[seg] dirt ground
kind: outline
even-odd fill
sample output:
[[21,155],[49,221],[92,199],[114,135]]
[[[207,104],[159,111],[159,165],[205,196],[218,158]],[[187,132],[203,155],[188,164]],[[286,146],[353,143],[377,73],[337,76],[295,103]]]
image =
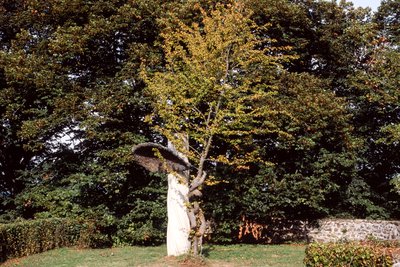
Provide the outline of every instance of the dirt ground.
[[238,266],[228,262],[214,260],[212,261],[205,260],[202,258],[190,257],[182,259],[180,258],[168,256],[166,257],[165,257],[161,260],[149,266],[150,267],[159,267],[163,266],[174,267],[233,267]]

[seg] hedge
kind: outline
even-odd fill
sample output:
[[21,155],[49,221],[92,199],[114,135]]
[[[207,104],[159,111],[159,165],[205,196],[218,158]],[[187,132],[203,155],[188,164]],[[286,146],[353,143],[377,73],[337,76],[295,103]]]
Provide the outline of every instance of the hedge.
[[356,242],[334,243],[311,243],[306,249],[306,254],[304,261],[305,266],[310,267],[340,266],[357,267],[368,267],[375,266],[384,267],[393,265],[393,256],[395,251],[398,251],[399,246],[399,242],[386,242],[384,241],[380,242],[376,241],[374,242]]
[[51,219],[32,220],[6,224],[0,224],[0,263],[11,258],[20,257],[42,252],[56,248],[69,246],[92,247],[96,247],[96,239],[99,234],[97,230],[94,222],[87,222],[69,219],[55,218]]

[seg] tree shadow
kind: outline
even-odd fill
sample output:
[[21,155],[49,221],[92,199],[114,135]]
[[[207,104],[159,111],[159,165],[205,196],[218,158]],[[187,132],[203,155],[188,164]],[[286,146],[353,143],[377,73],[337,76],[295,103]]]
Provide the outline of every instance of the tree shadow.
[[201,255],[206,258],[208,258],[210,254],[210,252],[215,250],[215,246],[212,244],[208,244],[202,248]]

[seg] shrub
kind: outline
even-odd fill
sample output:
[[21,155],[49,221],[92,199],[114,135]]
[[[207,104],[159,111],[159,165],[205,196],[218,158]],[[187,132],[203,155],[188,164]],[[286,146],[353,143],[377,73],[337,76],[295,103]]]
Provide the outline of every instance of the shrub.
[[111,231],[106,223],[98,220],[86,220],[79,223],[81,228],[80,231],[79,238],[76,243],[77,246],[81,248],[93,248],[112,247],[112,239],[109,233]]
[[164,243],[166,239],[167,225],[167,219],[166,221],[167,213],[165,204],[157,202],[149,203],[151,202],[137,201],[134,208],[130,212],[126,214],[115,223],[117,229],[115,234],[113,236],[114,245],[158,245]]
[[61,247],[77,245],[84,247],[90,247],[95,245],[96,237],[98,233],[95,228],[94,223],[90,223],[76,220],[68,219],[53,218],[51,219],[45,219],[24,221],[15,223],[5,224],[0,224],[0,263],[10,258],[19,257],[38,253],[52,249]]
[[152,219],[142,222],[138,221],[133,218],[129,215],[121,219],[117,225],[118,229],[116,233],[113,237],[115,245],[158,245],[164,243],[166,239],[166,222],[158,223]]
[[305,266],[311,267],[312,266],[347,266],[368,267],[375,266],[384,267],[393,265],[392,247],[399,244],[384,242],[347,242],[345,243],[314,243],[309,245],[306,250],[306,255],[304,261]]

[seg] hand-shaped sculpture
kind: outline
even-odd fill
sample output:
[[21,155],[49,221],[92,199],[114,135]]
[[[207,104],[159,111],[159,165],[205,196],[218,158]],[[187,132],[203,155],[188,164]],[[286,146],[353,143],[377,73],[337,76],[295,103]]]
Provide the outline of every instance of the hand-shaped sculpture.
[[152,143],[144,143],[133,147],[132,151],[136,162],[151,172],[168,173],[168,189],[167,206],[168,218],[167,241],[167,249],[168,255],[175,256],[185,254],[190,251],[190,244],[189,235],[191,230],[187,206],[189,202],[189,173],[190,165],[188,161],[177,153],[174,147],[170,143],[168,148],[158,144]]

